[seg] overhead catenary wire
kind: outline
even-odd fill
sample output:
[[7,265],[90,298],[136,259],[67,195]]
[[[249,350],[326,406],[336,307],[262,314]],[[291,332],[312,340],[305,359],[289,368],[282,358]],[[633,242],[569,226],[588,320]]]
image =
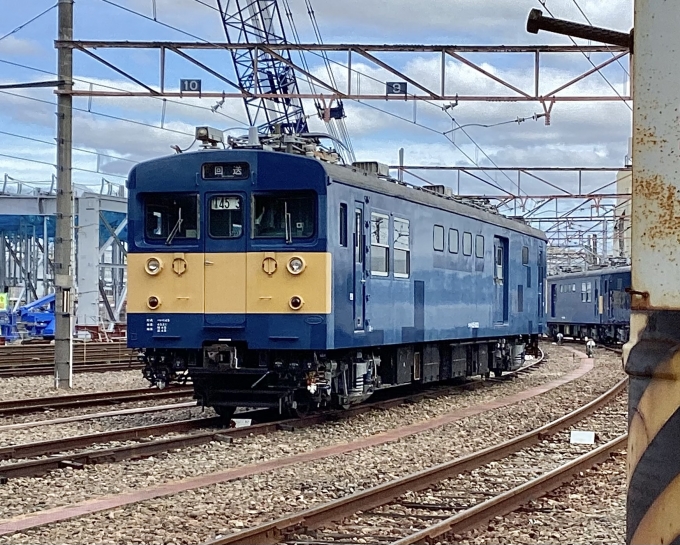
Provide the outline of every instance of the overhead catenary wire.
[[[593,25],[589,18],[579,4],[577,0],[572,0],[574,4],[578,10],[590,26],[594,26]],[[630,76],[629,72],[621,62],[620,59],[616,59],[616,61],[628,77]],[[612,55],[612,56],[616,55],[610,50],[609,46],[605,44],[605,45]]]
[[[162,101],[180,106],[208,111],[247,127],[247,123],[222,112],[214,111],[209,107],[190,103],[189,102],[173,100],[160,97],[151,96],[146,98]],[[54,72],[0,58],[0,63],[6,64],[20,68],[50,75],[58,75]],[[121,91],[128,91],[126,89],[78,77],[73,77],[74,81],[100,87],[107,89]],[[148,125],[163,130],[172,130],[158,126]],[[99,114],[96,112],[92,111],[95,116]]]
[[[621,95],[611,82],[607,78],[604,74],[601,69],[597,69],[597,67],[590,57],[584,52],[582,52],[584,56],[588,61],[594,69],[596,69],[598,73],[602,78],[627,107],[628,109],[632,111],[632,107]],[[546,3],[547,0],[537,0],[542,7],[548,12],[550,16],[554,18],[555,16],[547,6]],[[578,46],[577,42],[571,36],[567,36],[574,45]]]
[[11,31],[7,33],[0,37],[0,41],[1,41],[18,32],[24,28],[40,18],[51,11],[57,7],[57,4],[54,4],[37,15],[33,17],[24,23],[15,28]]

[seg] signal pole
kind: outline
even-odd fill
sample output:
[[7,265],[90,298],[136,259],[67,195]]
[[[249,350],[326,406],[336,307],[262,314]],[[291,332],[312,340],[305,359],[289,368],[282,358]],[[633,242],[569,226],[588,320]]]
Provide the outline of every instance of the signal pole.
[[[54,261],[55,275],[55,387],[60,388],[70,388],[72,384],[72,288],[73,284],[72,267],[72,231],[74,213],[72,187],[72,96],[68,94],[58,94],[57,113],[57,179],[55,257]],[[70,92],[73,86],[73,54],[71,48],[61,46],[58,50],[58,79],[64,82],[58,89]],[[58,40],[72,41],[73,37],[73,0],[58,0]]]

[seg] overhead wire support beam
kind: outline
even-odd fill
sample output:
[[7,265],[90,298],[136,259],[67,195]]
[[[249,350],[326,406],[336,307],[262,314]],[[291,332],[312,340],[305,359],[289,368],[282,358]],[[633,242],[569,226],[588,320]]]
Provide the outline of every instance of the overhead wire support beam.
[[[302,100],[340,99],[359,100],[449,102],[540,102],[547,115],[555,102],[630,101],[630,96],[622,96],[616,92],[586,95],[566,94],[579,82],[628,54],[628,48],[595,45],[573,46],[497,46],[451,45],[307,44],[236,41],[231,43],[136,41],[56,41],[56,47],[82,51],[112,49],[160,49],[160,73],[165,74],[166,52],[170,51],[193,63],[233,87],[232,91],[203,89],[199,96],[206,98],[245,100],[250,115],[267,115],[291,123],[280,109],[300,105]],[[586,71],[574,70],[562,84],[546,93],[540,90],[541,57],[556,53],[574,53],[578,54],[605,53],[613,56]],[[490,54],[504,53],[529,54],[534,65],[534,81],[530,83],[508,81],[462,55],[469,53]],[[333,53],[344,53],[348,56],[345,64],[333,61],[339,68],[348,70],[347,87],[344,92],[336,85],[294,62],[290,57],[291,52],[324,54]],[[376,53],[390,53],[406,55],[440,54],[442,69],[436,76],[442,80],[435,84],[421,81],[395,65],[394,56],[389,62],[377,57]],[[467,94],[461,89],[456,93],[447,82],[450,66],[446,60],[473,68],[481,78],[486,78],[499,85],[499,93],[490,95]],[[409,84],[409,93],[393,95],[375,85],[364,91],[352,81],[354,75],[362,76],[356,69],[356,59],[359,55],[368,64]],[[137,90],[58,90],[57,94],[67,92],[72,96],[109,97],[150,97],[183,98],[191,94],[174,89],[169,91],[162,81],[159,90],[150,90],[152,84],[137,81],[144,88]],[[193,50],[223,50],[231,52],[239,77],[238,84],[227,79],[217,70],[191,57],[187,52]],[[279,87],[271,90],[271,77],[265,82],[267,72],[276,68],[291,74],[298,73],[329,92],[301,92],[296,84],[287,85],[285,95]],[[125,77],[131,77],[112,63],[101,59],[105,64]],[[228,19],[230,25],[236,25],[236,20]]]

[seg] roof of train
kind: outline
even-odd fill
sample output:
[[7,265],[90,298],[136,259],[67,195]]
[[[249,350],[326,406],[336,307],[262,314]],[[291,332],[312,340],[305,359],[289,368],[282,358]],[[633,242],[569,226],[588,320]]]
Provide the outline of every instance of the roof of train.
[[629,266],[622,266],[618,267],[609,267],[577,272],[563,273],[547,277],[548,281],[566,279],[574,279],[588,277],[592,277],[611,274],[630,272],[632,268]]
[[317,161],[326,171],[330,177],[337,182],[400,198],[428,206],[445,210],[476,219],[546,241],[547,237],[542,231],[499,214],[495,214],[435,193],[421,190],[413,186],[389,181],[355,167],[349,166],[343,166],[296,154],[284,154],[283,152],[249,148],[234,150],[230,149],[202,150],[193,151],[175,155],[169,155],[142,162],[135,166],[133,170],[141,166],[152,164],[157,161],[179,160],[184,157],[200,154],[251,153],[276,154],[280,156],[285,155],[301,160]]
[[491,213],[437,194],[383,179],[354,167],[349,167],[321,162],[329,175],[338,182],[370,190],[387,195],[393,196],[428,206],[457,213],[469,217],[547,241],[546,235],[541,231],[532,227],[498,214]]

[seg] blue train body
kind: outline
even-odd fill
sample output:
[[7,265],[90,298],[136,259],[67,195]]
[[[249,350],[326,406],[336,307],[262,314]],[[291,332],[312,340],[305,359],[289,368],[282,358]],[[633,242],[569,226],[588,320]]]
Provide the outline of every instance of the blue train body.
[[405,383],[438,381],[452,377],[503,371],[518,366],[544,329],[545,236],[528,226],[436,194],[380,178],[361,169],[344,167],[300,155],[258,150],[210,150],[157,159],[136,166],[129,175],[128,344],[145,352],[147,378],[162,384],[186,372],[191,376],[198,399],[228,416],[236,406],[268,406],[298,410],[327,405],[346,406],[367,398],[376,389]]
[[629,336],[630,306],[630,295],[626,291],[631,285],[631,267],[614,267],[583,272],[569,273],[548,277],[549,304],[548,315],[548,325],[550,333],[555,338],[559,332],[566,336],[581,338],[589,337],[604,343],[626,343]]

